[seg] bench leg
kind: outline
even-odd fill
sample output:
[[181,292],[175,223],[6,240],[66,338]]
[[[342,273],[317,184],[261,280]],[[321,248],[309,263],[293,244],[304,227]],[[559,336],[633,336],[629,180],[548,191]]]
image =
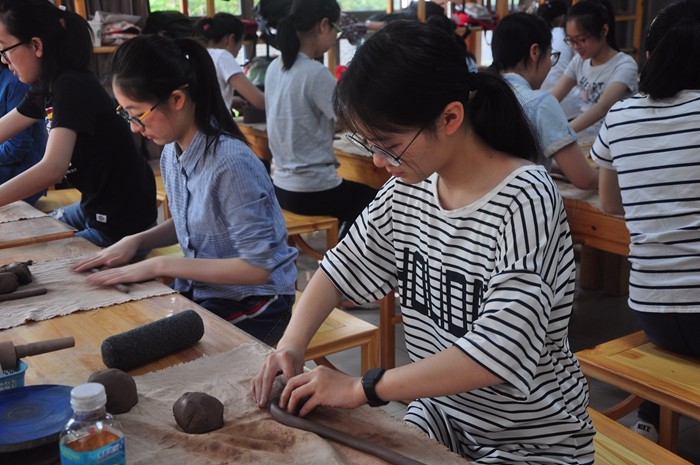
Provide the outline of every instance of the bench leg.
[[679,414],[663,406],[660,406],[659,440],[659,445],[673,452],[677,452],[679,425]]

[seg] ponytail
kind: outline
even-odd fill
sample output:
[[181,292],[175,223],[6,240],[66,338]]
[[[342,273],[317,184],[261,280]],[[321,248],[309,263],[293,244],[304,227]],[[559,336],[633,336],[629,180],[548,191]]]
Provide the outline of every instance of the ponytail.
[[295,62],[301,46],[298,33],[309,31],[325,18],[332,22],[337,22],[340,17],[340,8],[336,0],[294,0],[290,8],[288,15],[280,20],[277,30],[277,48],[281,51],[283,69],[287,70],[291,68]]
[[538,143],[516,97],[510,87],[500,76],[470,72],[462,50],[448,33],[441,29],[415,21],[397,20],[387,24],[361,46],[337,85],[334,98],[335,111],[352,129],[369,128],[376,131],[399,132],[420,128],[435,129],[435,123],[448,103],[458,101],[465,107],[466,123],[489,145],[519,158],[535,160],[539,153]]
[[221,42],[226,35],[233,34],[235,43],[237,43],[243,40],[244,32],[244,25],[240,20],[230,13],[217,13],[211,17],[204,17],[197,22],[194,27],[193,36],[199,40],[205,45]]
[[174,90],[180,89],[189,94],[194,103],[195,113],[194,117],[197,128],[209,137],[208,145],[224,132],[245,142],[244,137],[235,123],[221,96],[214,65],[206,49],[194,39],[173,39],[157,35],[142,35],[129,40],[120,46],[115,53],[112,62],[112,82],[127,96],[137,101],[161,101],[167,99]]

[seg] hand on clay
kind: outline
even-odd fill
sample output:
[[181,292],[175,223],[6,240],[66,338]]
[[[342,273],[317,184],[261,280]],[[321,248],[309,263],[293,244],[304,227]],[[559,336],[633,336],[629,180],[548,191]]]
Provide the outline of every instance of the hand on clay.
[[288,380],[279,400],[279,406],[289,412],[304,416],[311,412],[315,407],[320,405],[330,407],[352,409],[358,407],[368,402],[361,384],[361,378],[349,376],[339,371],[320,366],[312,370],[298,375]]
[[289,380],[297,374],[302,373],[304,364],[304,350],[297,351],[287,348],[281,348],[266,357],[265,361],[256,375],[251,381],[250,385],[252,397],[260,408],[264,408],[269,405],[271,393],[276,378],[281,372],[285,380]]
[[111,246],[104,249],[92,256],[84,260],[78,262],[72,266],[73,270],[79,272],[88,271],[105,266],[110,267],[120,266],[129,262],[137,253],[140,245],[138,240],[130,236],[124,238]]
[[156,261],[164,257],[157,257],[133,264],[120,267],[107,269],[96,272],[86,277],[86,281],[92,284],[104,286],[110,286],[122,283],[130,283],[147,281],[158,276],[156,269]]

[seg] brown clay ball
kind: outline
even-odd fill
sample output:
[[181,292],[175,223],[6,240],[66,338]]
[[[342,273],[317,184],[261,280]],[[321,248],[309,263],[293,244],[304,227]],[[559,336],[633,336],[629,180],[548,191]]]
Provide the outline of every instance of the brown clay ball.
[[20,285],[23,285],[31,283],[33,279],[32,275],[26,262],[14,262],[0,267],[0,272],[7,272],[15,274]]
[[15,274],[8,272],[0,272],[0,294],[4,294],[13,292],[19,287],[19,283],[17,278]]
[[221,428],[224,424],[223,416],[224,410],[224,405],[216,398],[203,392],[186,392],[173,404],[173,412],[176,422],[184,432],[192,434],[201,434]]
[[112,414],[119,414],[127,412],[138,403],[138,397],[136,384],[132,376],[121,370],[114,368],[109,368],[94,372],[89,378],[87,382],[94,382],[102,384],[105,388],[107,398],[106,411]]

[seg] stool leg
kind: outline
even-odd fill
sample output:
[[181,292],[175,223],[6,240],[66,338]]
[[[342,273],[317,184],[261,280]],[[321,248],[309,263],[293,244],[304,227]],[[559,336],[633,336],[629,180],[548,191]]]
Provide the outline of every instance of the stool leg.
[[395,367],[395,329],[394,325],[395,303],[394,291],[392,290],[380,300],[380,306],[380,360],[381,366],[388,369]]
[[673,452],[677,452],[679,425],[679,414],[663,406],[660,406],[659,440],[659,445]]

